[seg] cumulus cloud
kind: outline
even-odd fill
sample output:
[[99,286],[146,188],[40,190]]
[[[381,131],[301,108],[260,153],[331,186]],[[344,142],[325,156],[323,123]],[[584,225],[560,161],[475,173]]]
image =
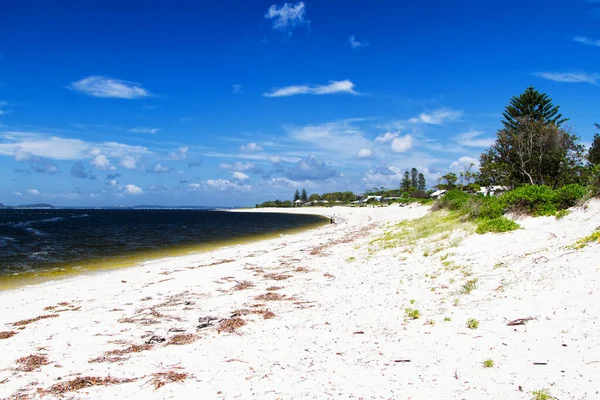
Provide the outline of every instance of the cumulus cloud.
[[85,179],[95,180],[97,178],[96,177],[91,171],[89,172],[86,171],[83,162],[79,161],[72,166],[71,171],[71,176],[78,178]]
[[450,165],[451,170],[457,173],[462,172],[470,168],[472,172],[479,170],[480,162],[476,159],[468,156],[464,156],[454,161]]
[[302,94],[321,95],[341,93],[354,94],[354,95],[359,94],[354,90],[355,84],[349,80],[344,80],[340,81],[331,81],[325,85],[302,85],[288,86],[275,89],[270,92],[264,93],[264,97],[282,97],[298,95]]
[[98,169],[103,170],[116,170],[116,169],[111,163],[109,159],[103,154],[98,154],[100,155],[94,156],[90,162],[91,165]]
[[40,194],[39,190],[35,189],[27,189],[27,192],[32,195],[41,196],[41,192]]
[[480,147],[482,148],[489,147],[494,143],[496,139],[492,137],[480,137],[484,132],[473,130],[457,135],[454,139],[457,143],[463,146],[470,147]]
[[278,164],[282,163],[283,160],[281,156],[269,156],[268,158],[270,162],[272,162],[274,164]]
[[281,6],[273,4],[269,8],[264,18],[272,21],[272,28],[281,31],[289,31],[294,28],[310,24],[310,21],[306,20],[306,10],[305,5],[302,1],[297,3],[285,3]]
[[296,163],[294,167],[287,169],[284,173],[285,177],[296,181],[313,180],[325,180],[336,176],[339,174],[323,161],[312,155],[302,159]]
[[119,165],[127,169],[136,169],[137,167],[137,159],[132,156],[127,155],[122,158],[121,159]]
[[147,172],[158,173],[167,173],[171,172],[171,168],[170,168],[167,166],[162,165],[161,163],[157,163],[154,167],[147,169]]
[[596,85],[600,79],[600,74],[591,74],[579,72],[580,73],[565,73],[543,72],[534,74],[537,76],[544,79],[553,81],[557,82],[568,83],[588,83]]
[[135,185],[131,184],[128,184],[124,186],[123,191],[124,193],[134,195],[138,195],[143,193],[143,190],[139,187]]
[[233,179],[237,180],[242,182],[249,179],[249,176],[242,172],[238,171],[234,171],[232,175]]
[[130,131],[128,132],[137,133],[143,133],[156,134],[156,133],[161,130],[159,128],[143,127],[136,127],[128,130]]
[[408,122],[414,124],[419,124],[419,123],[435,125],[442,125],[446,122],[458,120],[462,115],[462,111],[454,110],[446,108],[442,108],[430,112],[426,112],[422,113],[417,117],[409,119]]
[[89,76],[78,81],[71,83],[68,87],[73,90],[95,97],[131,99],[147,97],[152,95],[138,83],[122,80],[109,78],[104,76]]
[[393,140],[399,136],[399,132],[387,132],[384,134],[379,136],[374,140],[378,143],[385,143],[393,141]]
[[356,155],[356,158],[363,159],[370,159],[374,157],[375,156],[374,151],[368,148],[362,148],[360,149],[359,149]]
[[[232,181],[221,179],[208,179],[205,183],[207,189],[215,189],[223,191],[228,190],[243,191],[247,191],[251,190],[251,186],[242,184]],[[195,189],[199,189],[202,187],[200,186],[193,188]]]
[[348,37],[348,41],[349,43],[352,48],[356,48],[365,47],[369,45],[370,44],[366,41],[365,40],[361,41],[357,40],[354,35],[352,35]]
[[248,144],[240,146],[240,150],[243,152],[247,153],[258,152],[263,150],[261,146],[256,143],[248,143]]
[[391,143],[391,147],[394,152],[401,153],[405,152],[411,149],[413,145],[413,138],[411,135],[407,134],[407,135],[400,137],[394,138]]

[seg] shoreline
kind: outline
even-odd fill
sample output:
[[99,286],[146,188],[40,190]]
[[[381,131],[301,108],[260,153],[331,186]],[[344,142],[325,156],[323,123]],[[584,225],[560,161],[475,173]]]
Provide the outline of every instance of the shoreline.
[[[201,396],[208,399],[255,398],[493,398],[531,399],[533,390],[547,390],[554,397],[584,399],[599,396],[595,381],[600,369],[594,352],[600,345],[597,306],[600,302],[600,269],[593,264],[600,254],[600,245],[593,243],[581,249],[566,248],[595,230],[600,213],[600,201],[558,220],[548,217],[520,219],[523,229],[505,234],[471,235],[468,224],[447,231],[424,206],[338,209],[345,222],[297,234],[106,273],[95,277],[78,277],[69,283],[59,282],[0,293],[0,332],[15,332],[0,342],[0,398],[57,398],[74,396],[81,399],[116,398],[178,399]],[[436,226],[436,231],[429,237],[406,236],[401,227]],[[80,390],[69,391],[62,383],[76,384],[79,376],[87,379]],[[31,354],[40,358],[30,371],[23,365]],[[406,309],[419,310],[420,317],[412,319]],[[523,325],[506,325],[519,318],[526,319]],[[477,321],[477,329],[466,326],[470,320]],[[484,360],[493,360],[492,367],[484,368]],[[316,209],[295,212],[336,212]]]
[[[218,240],[207,243],[177,246],[167,249],[141,251],[134,254],[125,254],[106,259],[93,259],[77,261],[42,269],[24,272],[17,275],[6,275],[0,276],[0,293],[22,287],[32,286],[89,275],[94,275],[116,270],[139,267],[148,263],[166,261],[176,258],[208,253],[216,250],[268,240],[286,235],[291,235],[314,229],[326,225],[325,221],[309,223],[302,227],[285,229],[280,231],[255,234],[231,239]],[[245,209],[241,210],[219,210],[221,211],[252,212]],[[305,213],[311,215],[322,216],[317,213]]]

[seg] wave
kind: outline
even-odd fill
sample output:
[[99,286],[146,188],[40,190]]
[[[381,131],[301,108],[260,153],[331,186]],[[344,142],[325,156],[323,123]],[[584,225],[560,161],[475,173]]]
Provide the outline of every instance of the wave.
[[26,231],[32,233],[37,236],[44,236],[45,234],[41,231],[34,228],[28,227],[23,229]]

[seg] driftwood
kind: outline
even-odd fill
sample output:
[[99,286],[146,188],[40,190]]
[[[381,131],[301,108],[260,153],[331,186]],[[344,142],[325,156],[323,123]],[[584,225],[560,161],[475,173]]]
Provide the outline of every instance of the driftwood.
[[521,318],[507,322],[507,326],[510,326],[525,325],[528,321],[536,319],[533,317],[529,317],[525,318]]

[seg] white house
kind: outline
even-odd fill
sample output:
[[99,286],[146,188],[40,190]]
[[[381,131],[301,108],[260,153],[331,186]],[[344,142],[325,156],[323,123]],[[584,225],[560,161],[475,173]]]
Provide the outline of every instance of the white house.
[[482,194],[485,196],[494,196],[499,195],[504,192],[507,191],[511,190],[511,188],[507,186],[493,186],[483,187],[483,185],[477,193],[478,194]]
[[447,191],[448,190],[438,190],[430,194],[430,197],[436,199],[438,199],[444,195]]

